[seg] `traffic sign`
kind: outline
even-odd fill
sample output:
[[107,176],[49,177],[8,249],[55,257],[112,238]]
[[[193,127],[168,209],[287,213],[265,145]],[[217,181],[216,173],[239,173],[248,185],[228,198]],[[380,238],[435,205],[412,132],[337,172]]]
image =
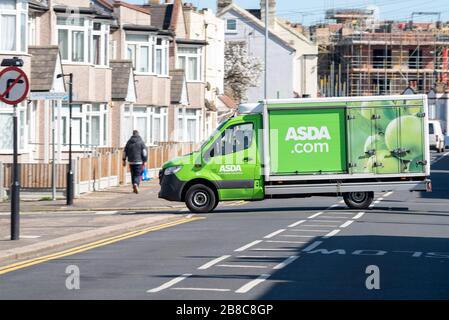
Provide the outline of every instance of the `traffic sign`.
[[29,90],[29,81],[27,76],[23,70],[17,67],[8,67],[0,71],[0,101],[10,105],[16,105],[25,100]]

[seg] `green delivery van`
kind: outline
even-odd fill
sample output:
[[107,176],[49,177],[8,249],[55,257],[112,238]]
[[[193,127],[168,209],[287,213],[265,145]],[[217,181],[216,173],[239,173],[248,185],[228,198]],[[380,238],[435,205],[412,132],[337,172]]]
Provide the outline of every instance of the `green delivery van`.
[[431,191],[427,99],[425,95],[405,95],[399,96],[360,97],[280,100],[267,100],[260,103],[240,105],[238,114],[221,124],[208,140],[203,143],[197,152],[175,159],[164,164],[159,176],[161,188],[159,197],[172,201],[185,202],[190,211],[197,213],[211,213],[220,201],[248,200],[254,201],[272,198],[302,198],[316,195],[341,196],[350,208],[364,209],[369,207],[374,197],[374,192],[403,191]]

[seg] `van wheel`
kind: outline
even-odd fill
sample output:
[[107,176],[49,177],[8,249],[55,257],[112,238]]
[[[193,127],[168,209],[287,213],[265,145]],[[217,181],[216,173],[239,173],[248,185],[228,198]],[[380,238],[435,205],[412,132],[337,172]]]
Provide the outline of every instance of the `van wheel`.
[[373,201],[374,197],[374,192],[354,192],[350,193],[344,193],[343,196],[344,201],[349,208],[354,209],[365,209],[369,208],[369,207]]
[[212,189],[205,185],[197,184],[189,188],[186,194],[185,201],[187,208],[193,213],[209,213],[213,211],[216,207],[218,203],[217,197]]

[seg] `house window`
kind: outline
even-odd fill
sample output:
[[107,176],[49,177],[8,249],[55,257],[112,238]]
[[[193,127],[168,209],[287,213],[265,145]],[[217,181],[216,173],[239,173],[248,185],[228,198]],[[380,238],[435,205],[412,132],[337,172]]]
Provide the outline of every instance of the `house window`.
[[124,111],[124,121],[122,135],[122,145],[124,146],[132,134],[133,130],[138,130],[143,140],[149,145],[153,145],[159,142],[167,141],[167,133],[168,125],[167,108],[165,107],[132,106],[125,106]]
[[27,52],[27,28],[28,21],[27,0],[2,0],[0,3],[0,51],[9,52]]
[[103,66],[107,66],[109,59],[109,25],[98,23],[100,22],[93,22],[92,41],[92,56],[91,60],[93,64]]
[[134,69],[139,73],[153,73],[153,70],[150,70],[151,63],[152,59],[152,50],[150,50],[153,46],[153,37],[147,34],[141,34],[127,33],[126,38],[127,58],[132,60]]
[[201,67],[202,55],[201,57],[202,52],[201,48],[195,47],[178,47],[178,68],[185,71],[187,81],[201,81],[202,77],[201,76]]
[[58,43],[63,61],[74,62],[87,63],[89,59],[87,59],[89,50],[88,48],[89,38],[89,22],[85,18],[71,17],[57,17]]
[[177,142],[199,142],[200,138],[201,118],[201,109],[196,109],[178,108],[177,111]]
[[[106,104],[72,104],[72,145],[76,148],[106,146],[108,146],[109,138],[109,125],[108,121],[109,117],[109,112]],[[69,119],[69,105],[62,105],[61,122],[61,129],[62,142],[66,147],[69,143],[69,132],[70,128]]]
[[169,40],[164,38],[157,38],[155,48],[155,58],[154,62],[155,66],[154,69],[156,74],[162,76],[168,76],[169,50]]
[[235,19],[228,19],[226,22],[226,30],[229,31],[233,32],[237,31],[237,20]]
[[[13,107],[0,102],[0,153],[12,153],[13,145]],[[23,150],[27,147],[26,142],[26,134],[27,129],[26,122],[26,107],[22,104],[18,106],[18,114],[19,136],[19,149]]]

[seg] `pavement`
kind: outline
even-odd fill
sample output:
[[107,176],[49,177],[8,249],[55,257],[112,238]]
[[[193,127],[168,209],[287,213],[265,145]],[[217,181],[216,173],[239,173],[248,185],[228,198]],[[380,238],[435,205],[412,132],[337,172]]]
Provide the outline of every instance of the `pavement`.
[[[191,220],[165,228],[140,233],[115,242],[50,257],[37,261],[0,268],[0,299],[84,299],[199,300],[337,299],[449,299],[449,153],[443,156],[432,153],[433,161],[432,169],[433,193],[389,192],[376,195],[376,202],[367,210],[348,210],[339,198],[325,197],[273,200],[243,204],[233,207],[219,206],[215,214],[188,216]],[[70,269],[79,272],[79,287],[68,287],[66,282],[72,278]]]
[[21,206],[21,232],[19,241],[10,241],[10,203],[0,203],[0,265],[4,265],[16,260],[31,258],[61,250],[78,245],[128,232],[182,220],[186,218],[186,213],[181,210],[186,207],[178,203],[173,203],[157,198],[159,186],[156,180],[150,182],[144,182],[138,195],[133,194],[130,186],[123,186],[88,194],[79,199],[76,199],[73,206],[67,207],[64,200],[52,201],[22,201]]
[[[140,194],[136,195],[132,193],[131,185],[115,187],[100,191],[89,193],[74,201],[74,206],[66,206],[65,200],[47,201],[21,201],[21,212],[27,213],[32,212],[61,212],[100,211],[139,211],[175,209],[184,208],[183,204],[169,202],[158,198],[159,187],[158,180],[153,180],[148,182],[143,182],[140,190]],[[10,212],[10,202],[4,202],[0,204],[0,212],[6,213]]]

